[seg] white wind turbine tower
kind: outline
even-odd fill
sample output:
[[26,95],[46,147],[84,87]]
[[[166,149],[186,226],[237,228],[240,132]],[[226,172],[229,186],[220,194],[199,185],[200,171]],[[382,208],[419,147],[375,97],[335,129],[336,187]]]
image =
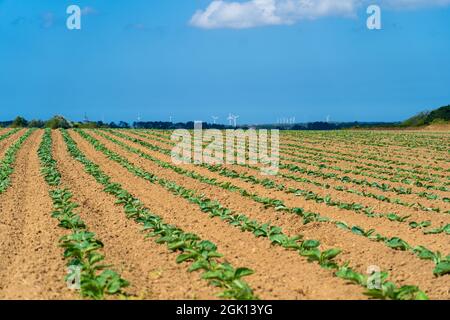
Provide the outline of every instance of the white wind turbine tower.
[[228,121],[229,119],[229,125],[231,126],[233,123],[235,128],[237,125],[237,119],[240,117],[236,115],[234,115],[230,113],[227,119]]
[[232,118],[233,116],[234,126],[235,127],[237,127],[237,119],[240,117],[237,115],[233,115]]
[[330,115],[327,115],[326,120],[327,123],[331,122],[330,121]]
[[220,117],[214,116],[210,117],[213,119],[213,124],[217,124],[216,123],[219,118]]
[[232,124],[233,119],[233,115],[230,113],[227,119],[229,122],[230,127]]

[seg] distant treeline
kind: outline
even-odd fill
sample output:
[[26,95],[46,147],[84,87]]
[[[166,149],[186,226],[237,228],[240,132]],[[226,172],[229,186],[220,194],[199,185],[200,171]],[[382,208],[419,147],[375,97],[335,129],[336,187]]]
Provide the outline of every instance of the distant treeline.
[[[182,129],[194,129],[195,122],[191,121],[174,123],[170,122],[154,121],[144,121],[129,123],[124,121],[105,123],[101,121],[92,121],[76,122],[68,120],[61,116],[55,116],[47,121],[39,120],[33,120],[29,121],[22,117],[18,117],[11,121],[0,122],[0,127],[7,127],[50,128],[54,129],[61,128],[115,128],[156,129],[167,130]],[[352,128],[362,128],[378,126],[394,126],[399,124],[393,123],[381,123],[377,122],[373,123],[351,122],[343,123],[314,122],[309,123],[292,124],[254,125],[241,125],[237,128],[244,129],[254,128],[258,129],[301,130],[336,130]],[[212,124],[204,122],[201,127],[204,129],[234,129],[233,126],[218,124]]]
[[446,123],[450,121],[450,105],[444,106],[435,110],[422,112],[414,116],[403,122],[400,126],[405,127],[417,127],[429,125],[434,124]]
[[[446,123],[450,121],[450,105],[435,110],[421,113],[403,122],[315,122],[291,124],[274,124],[252,125],[240,125],[236,128],[247,129],[251,128],[260,129],[299,130],[336,130],[356,128],[401,128],[425,126],[431,124]],[[124,121],[105,123],[101,121],[87,121],[79,122],[67,120],[62,116],[58,115],[46,121],[40,120],[28,120],[20,116],[11,121],[0,122],[0,127],[10,127],[49,128],[55,129],[60,128],[123,128],[171,130],[178,129],[194,129],[195,121],[181,122],[176,123],[159,121],[142,121],[130,123]],[[229,125],[213,124],[203,122],[202,129],[233,129],[234,127]]]

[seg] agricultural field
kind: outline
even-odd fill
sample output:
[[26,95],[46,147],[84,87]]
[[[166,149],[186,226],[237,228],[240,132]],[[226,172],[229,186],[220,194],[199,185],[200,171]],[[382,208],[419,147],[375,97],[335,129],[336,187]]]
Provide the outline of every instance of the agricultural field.
[[174,145],[170,131],[121,129],[0,129],[0,299],[275,299],[304,300],[329,299],[348,300],[383,299],[404,300],[427,299],[449,300],[450,293],[450,132],[382,131],[288,131],[280,133],[280,161],[278,175],[260,175],[260,165],[244,164],[220,165],[204,164],[174,164],[170,156]]

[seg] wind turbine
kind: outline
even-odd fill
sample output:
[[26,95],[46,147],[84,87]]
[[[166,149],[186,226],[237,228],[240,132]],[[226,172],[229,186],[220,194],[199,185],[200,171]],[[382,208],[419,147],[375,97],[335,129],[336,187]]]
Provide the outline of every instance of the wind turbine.
[[227,119],[228,121],[229,119],[229,125],[231,126],[233,123],[235,128],[237,125],[237,119],[240,117],[236,115],[234,115],[230,113]]
[[234,127],[238,126],[237,125],[237,119],[240,117],[236,115],[234,115],[232,116],[234,123]]
[[233,115],[230,113],[227,119],[229,122],[230,127],[232,124],[233,119]]
[[213,119],[213,124],[217,124],[216,123],[219,118],[220,117],[214,116],[210,117]]
[[331,122],[330,121],[330,115],[327,115],[326,120],[327,123]]

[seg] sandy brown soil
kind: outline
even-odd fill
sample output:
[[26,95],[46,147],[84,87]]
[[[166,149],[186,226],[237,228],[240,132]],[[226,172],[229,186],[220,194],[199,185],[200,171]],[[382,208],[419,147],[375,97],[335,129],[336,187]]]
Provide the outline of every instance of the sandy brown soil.
[[47,186],[40,174],[40,167],[37,155],[37,150],[43,131],[36,131],[24,144],[18,155],[12,179],[12,185],[5,193],[0,195],[0,299],[77,299],[78,295],[69,290],[64,281],[66,270],[65,263],[62,256],[63,250],[58,247],[58,240],[63,234],[56,221],[51,216],[53,206],[49,196]]
[[121,273],[122,277],[130,282],[130,287],[126,289],[127,293],[138,298],[147,299],[214,299],[214,294],[219,292],[215,288],[208,286],[206,281],[201,280],[199,273],[188,273],[185,265],[180,265],[175,262],[177,254],[170,253],[166,246],[157,244],[151,239],[146,239],[141,227],[131,220],[127,219],[121,206],[113,205],[116,201],[114,197],[104,192],[102,186],[91,176],[84,171],[84,167],[70,156],[67,151],[61,134],[54,132],[53,136],[54,156],[57,161],[59,169],[62,175],[62,181],[72,192],[74,196],[73,200],[81,206],[77,210],[84,222],[89,226],[89,230],[95,233],[105,246],[103,251],[108,263]]
[[[313,191],[318,194],[324,196],[330,193],[333,193],[333,199],[351,203],[354,202],[361,203],[375,208],[376,212],[383,213],[393,212],[402,215],[412,215],[412,218],[416,218],[422,221],[428,219],[433,220],[436,224],[443,223],[442,215],[437,213],[431,212],[420,211],[395,204],[392,204],[368,197],[361,196],[354,194],[321,188],[309,183],[302,183],[289,179],[283,178],[278,176],[270,178],[278,183],[284,184],[288,187],[296,188]],[[389,197],[392,199],[399,199],[411,203],[419,203],[425,206],[439,208],[443,211],[450,210],[450,204],[444,202],[440,200],[429,200],[424,198],[420,198],[416,195],[399,195],[393,192],[384,192],[378,189],[349,183],[337,182],[331,179],[322,179],[317,177],[305,176],[307,179],[324,184],[337,185],[342,185],[355,190],[368,192]],[[231,168],[239,172],[257,176],[260,174],[259,170],[254,170],[235,165]],[[170,150],[169,146],[154,140],[144,138],[137,136],[133,136],[161,147]],[[297,173],[293,173],[287,170],[280,170],[281,173],[302,177],[304,175]],[[170,161],[169,156],[162,156],[164,161]],[[141,146],[134,144],[135,148]]]
[[[355,146],[353,147],[331,142],[310,145],[300,140],[295,143],[287,145],[282,142],[281,145],[283,153],[295,153],[309,157],[318,157],[325,160],[343,162],[353,166],[357,164],[364,166],[369,170],[388,170],[395,172],[396,168],[404,170],[417,172],[426,175],[430,172],[434,174],[440,174],[443,172],[436,168],[448,169],[449,163],[445,161],[445,153],[440,153],[436,151],[429,151],[421,153],[411,150],[405,154],[398,154],[394,153],[388,148],[378,147],[375,149],[371,149]],[[362,159],[365,161],[356,163],[351,161]],[[429,158],[430,153],[434,155],[434,158]]]
[[[288,152],[288,153],[297,151],[296,146],[302,146],[319,149],[320,152],[312,150],[306,150],[306,152],[311,152],[311,154],[307,153],[302,149],[298,149],[300,155],[304,153],[309,156],[315,154],[322,157],[327,160],[347,163],[344,161],[333,158],[333,156],[339,156],[351,159],[359,159],[359,154],[366,156],[374,156],[381,159],[388,160],[394,160],[409,163],[409,167],[405,167],[405,169],[413,169],[426,172],[430,170],[419,168],[415,168],[416,164],[436,166],[446,168],[450,168],[450,163],[440,160],[436,160],[436,158],[446,158],[445,152],[433,151],[431,154],[429,150],[421,150],[391,145],[387,146],[374,146],[366,145],[364,141],[353,140],[351,141],[342,141],[330,135],[328,139],[316,140],[309,138],[299,137],[295,137],[290,134],[282,134],[280,140],[281,154]],[[378,160],[365,160],[357,165],[364,165],[371,163],[378,165],[389,166],[389,164]],[[170,139],[170,133],[157,133],[166,139]],[[340,151],[346,155],[335,155],[330,151]],[[439,145],[449,144],[448,139]],[[155,136],[153,132],[149,133],[149,136]],[[355,164],[346,162],[351,166]],[[372,169],[368,165],[367,169]]]
[[[302,159],[307,161],[310,165],[299,163],[289,160],[285,163],[294,163],[311,170],[318,170],[317,166],[312,164],[315,162],[324,163],[346,169],[356,169],[355,166],[364,166],[365,163],[370,162],[386,166],[390,164],[380,162],[367,160],[359,161],[355,163],[337,159],[330,157],[334,154],[327,154],[327,147],[320,147],[322,151],[318,154],[321,160],[317,160],[315,156],[308,154],[303,154],[302,150],[297,150],[291,147],[287,149],[282,147],[280,151],[280,156],[287,158]],[[389,169],[375,168],[366,165],[367,170],[363,172],[370,174],[391,177],[395,172],[394,168],[389,171],[392,173],[381,173]],[[430,183],[438,185],[448,181],[449,174],[445,172],[436,171],[432,173],[439,175],[441,183],[438,182]],[[339,171],[332,169],[323,169],[324,172],[336,173],[340,176],[344,176],[345,174]],[[361,179],[378,180],[375,178],[357,174],[352,174],[357,178]],[[443,162],[438,164],[434,163],[433,166],[438,166],[443,168],[450,167],[450,163]],[[416,168],[413,169],[423,171],[422,176],[428,176],[432,170]],[[163,139],[167,139],[162,144],[166,146],[170,144],[169,136],[166,135]],[[157,136],[152,133],[143,133],[153,140]],[[378,150],[377,155],[380,157],[385,154],[389,154],[389,152],[385,152]],[[339,150],[338,145],[332,145],[328,148],[331,150]],[[346,156],[346,158],[359,160],[358,156]],[[399,182],[399,185],[405,187],[410,187],[409,185]],[[421,191],[427,191],[423,188],[417,188]],[[385,182],[391,184],[391,183],[396,184],[395,182],[387,181]],[[291,153],[295,153],[297,155],[291,155]],[[282,158],[282,163],[286,162]],[[405,171],[400,173],[405,174]],[[416,163],[420,162],[419,159]],[[312,156],[314,160],[311,159]]]
[[4,155],[8,148],[21,136],[27,131],[23,130],[20,130],[20,131],[16,133],[1,141],[0,142],[0,159],[3,158]]
[[[443,202],[442,199],[438,199],[434,200],[420,197],[416,194],[423,192],[432,193],[437,195],[441,198],[449,196],[449,192],[437,190],[429,190],[424,187],[419,187],[399,182],[395,182],[384,180],[380,178],[369,177],[352,173],[345,173],[335,170],[326,168],[321,170],[321,172],[328,173],[337,174],[337,176],[341,178],[346,176],[353,179],[363,180],[367,180],[371,183],[375,182],[379,184],[387,184],[391,187],[400,188],[411,189],[412,193],[411,195],[400,195],[403,196],[413,196],[409,199],[416,199],[425,205],[428,201],[430,204],[441,205],[447,205],[447,203]],[[287,164],[291,164],[296,165],[300,167],[317,171],[317,167],[306,167],[302,164],[292,161],[284,161],[281,163]],[[364,186],[367,190],[371,190],[375,193],[376,192],[384,192],[384,191],[374,187]],[[279,171],[288,174],[298,175],[299,174],[286,169],[282,169]],[[342,182],[332,179],[326,179],[333,184],[342,184]],[[347,169],[349,167],[343,166],[338,166],[343,169]],[[344,183],[350,185],[355,186],[355,184],[351,183]],[[313,177],[315,179],[319,179],[321,178]]]
[[[409,252],[397,252],[380,243],[374,243],[367,239],[342,230],[328,224],[315,224],[303,226],[299,218],[294,216],[281,214],[271,209],[265,210],[263,206],[239,195],[219,188],[200,183],[195,180],[177,174],[169,170],[159,168],[150,161],[122,149],[98,135],[92,134],[109,148],[123,156],[136,165],[167,179],[175,181],[179,184],[206,195],[212,199],[216,199],[229,208],[247,215],[262,222],[266,222],[283,227],[284,231],[290,235],[302,233],[307,237],[321,240],[326,246],[343,248],[344,252],[340,258],[342,262],[349,260],[364,272],[368,266],[366,261],[370,261],[386,270],[395,270],[392,275],[401,284],[416,283],[436,297],[446,298],[446,292],[432,290],[442,287],[442,280],[435,280],[432,274],[433,264],[428,261],[420,260]],[[373,227],[382,234],[392,236],[398,236],[412,244],[420,244],[436,250],[445,251],[448,246],[447,235],[441,235],[434,237],[426,236],[419,232],[411,232],[408,226],[377,219],[371,219],[363,215],[359,215],[349,211],[326,207],[322,204],[311,204],[284,194],[280,192],[270,191],[241,182],[236,179],[227,179],[211,173],[204,169],[189,166],[189,169],[193,169],[205,176],[216,178],[220,181],[229,181],[234,184],[261,195],[280,199],[292,207],[299,206],[348,223],[361,226],[368,230]],[[136,144],[128,142],[128,144],[143,151],[146,150]],[[161,158],[168,157],[151,152],[145,152]],[[416,270],[421,270],[421,274],[417,274]]]
[[195,205],[191,204],[179,197],[173,195],[158,185],[155,185],[136,177],[114,162],[109,160],[102,154],[94,150],[92,146],[75,133],[71,132],[71,136],[77,141],[81,150],[92,160],[101,165],[103,170],[139,198],[155,212],[169,222],[177,225],[186,231],[198,233],[202,238],[209,239],[218,245],[219,251],[234,265],[245,266],[255,270],[255,274],[247,278],[249,283],[256,291],[256,294],[262,298],[269,299],[364,299],[361,288],[353,285],[348,285],[343,281],[333,277],[331,272],[321,269],[318,265],[310,263],[294,252],[285,250],[279,247],[272,247],[266,239],[256,238],[251,234],[242,232],[220,220],[210,218]]
[[[271,245],[269,240],[242,231],[217,218],[211,218],[198,207],[179,196],[174,195],[161,186],[137,177],[95,149],[75,131],[69,131],[82,152],[117,182],[139,199],[154,213],[161,216],[165,221],[217,244],[218,249],[233,266],[251,268],[256,272],[245,279],[261,299],[366,299],[363,288],[348,283],[333,276],[333,271],[323,269],[292,251]],[[58,245],[59,239],[66,231],[57,226],[57,221],[50,216],[53,209],[48,187],[41,175],[37,152],[44,130],[37,130],[23,145],[17,156],[11,185],[0,197],[0,299],[80,299],[79,294],[68,289],[65,283],[66,263],[63,259],[63,251]],[[159,245],[152,238],[146,239],[138,224],[127,218],[121,206],[115,204],[115,198],[103,191],[103,187],[84,171],[84,166],[69,155],[60,132],[52,133],[54,156],[62,176],[62,182],[73,194],[73,200],[81,206],[76,210],[87,225],[105,245],[102,251],[110,267],[131,283],[126,292],[136,299],[215,299],[219,290],[200,278],[200,273],[187,271],[188,265],[175,263],[177,254],[170,252],[165,245]],[[450,275],[435,278],[432,274],[433,262],[418,259],[412,252],[395,251],[384,245],[340,229],[329,223],[311,223],[304,226],[300,217],[264,207],[250,198],[183,176],[128,151],[89,130],[97,139],[135,165],[219,202],[226,207],[260,222],[282,227],[284,233],[290,236],[301,234],[307,238],[321,240],[321,249],[340,248],[343,252],[336,258],[339,263],[349,262],[357,271],[365,273],[369,266],[376,266],[390,273],[390,279],[399,285],[417,285],[433,299],[450,299]],[[236,179],[226,178],[199,166],[185,165],[186,169],[194,171],[204,176],[231,183],[261,196],[279,199],[290,207],[299,207],[366,229],[374,228],[377,232],[390,237],[398,236],[413,245],[422,245],[447,255],[450,243],[448,234],[424,235],[421,230],[410,229],[407,223],[398,223],[328,206]],[[299,142],[291,135],[288,140],[314,147],[346,152],[355,157],[360,154],[379,152],[384,159],[401,159],[405,157],[408,161],[445,167],[450,164],[443,161],[433,163],[433,157],[442,157],[442,152],[426,152],[426,147],[418,148],[418,153],[408,156],[409,148],[402,146],[403,140],[384,138],[383,142],[392,143],[393,154],[383,154],[391,147],[373,147],[355,146],[353,155],[349,144],[337,137],[328,141],[319,136],[308,136],[307,142]],[[331,194],[333,199],[349,202],[356,202],[375,207],[377,213],[395,212],[401,215],[411,214],[414,221],[431,220],[434,227],[450,222],[450,216],[442,213],[425,212],[356,195],[321,188],[278,177],[269,177],[275,181],[293,187],[310,190],[321,195]],[[337,185],[343,185],[412,202],[449,209],[450,205],[440,201],[430,201],[414,195],[398,195],[380,190],[311,177],[306,177],[311,180]],[[163,161],[172,161],[167,155],[149,150],[135,143],[113,136],[117,139]],[[0,142],[0,159],[11,144],[24,134],[24,129]],[[130,135],[169,149],[169,144],[155,141],[153,135],[143,138],[126,131]],[[233,170],[259,176],[259,171],[231,165]],[[336,161],[339,166],[350,167],[354,166],[344,161]],[[437,136],[434,142],[444,141],[446,137]],[[445,181],[447,174],[442,173],[441,181]],[[0,129],[0,135],[10,129]]]
[[[400,168],[421,170],[423,171],[428,170],[434,173],[440,173],[432,169],[419,168],[415,168],[417,164],[424,166],[430,165],[434,167],[442,166],[444,168],[448,169],[449,164],[445,162],[437,160],[427,160],[427,158],[420,157],[421,154],[429,154],[430,150],[424,150],[421,152],[417,152],[417,159],[411,159],[411,152],[405,152],[403,158],[392,156],[389,148],[378,148],[373,150],[373,152],[365,153],[359,151],[358,144],[354,142],[355,146],[353,148],[342,146],[341,144],[333,142],[328,142],[324,144],[312,144],[302,140],[301,141],[289,140],[282,140],[281,145],[283,150],[289,152],[295,151],[295,145],[300,145],[311,148],[320,149],[320,151],[310,150],[306,150],[323,157],[333,159],[333,156],[358,159],[358,154],[365,156],[373,156],[377,158],[388,160],[393,160],[401,162],[406,164],[395,165]],[[370,159],[364,159],[364,163],[368,164],[369,163],[383,165],[389,165],[382,161]],[[441,157],[445,154],[434,150],[433,153]],[[340,151],[343,154],[335,154],[331,152]],[[298,152],[301,153],[303,150],[299,148]],[[291,146],[287,146],[287,144],[291,144]]]
[[450,132],[450,124],[434,124],[436,125],[431,125],[427,126],[422,129],[423,131],[440,132],[446,132],[446,133]]

